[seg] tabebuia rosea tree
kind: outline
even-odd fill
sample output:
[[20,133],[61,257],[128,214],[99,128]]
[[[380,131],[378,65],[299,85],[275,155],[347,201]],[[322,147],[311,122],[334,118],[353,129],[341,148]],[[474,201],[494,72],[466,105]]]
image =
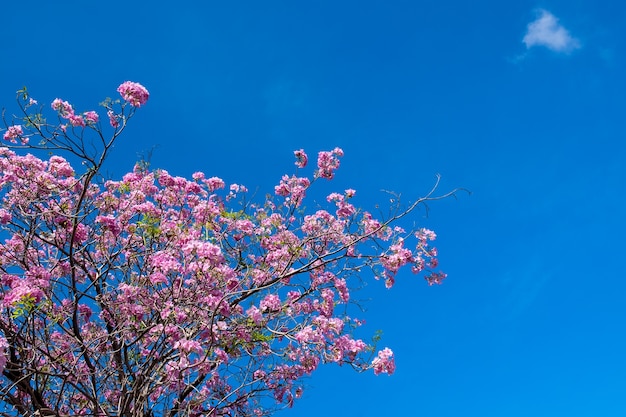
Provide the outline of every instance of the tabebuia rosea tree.
[[149,99],[148,91],[138,83],[124,82],[118,89],[122,99],[104,101],[102,115],[93,110],[78,112],[70,103],[56,98],[50,107],[38,104],[25,89],[18,91],[19,116],[3,114],[4,126],[0,158],[0,416],[264,416],[291,404],[301,395],[303,379],[324,363],[346,364],[360,370],[391,374],[395,368],[392,350],[356,338],[355,331],[363,322],[348,315],[351,292],[363,279],[378,278],[391,288],[398,270],[404,266],[425,277],[428,284],[438,284],[446,275],[433,271],[437,264],[432,231],[424,229],[405,231],[394,223],[423,202],[440,197],[430,193],[404,209],[397,206],[383,219],[352,205],[353,189],[328,194],[325,207],[311,203],[315,209],[305,209],[304,203],[312,183],[333,179],[343,153],[341,149],[318,152],[316,166],[310,169],[306,152],[297,149],[294,175],[284,175],[271,194],[257,202],[244,187],[198,172],[188,180],[139,163],[119,180],[106,180],[100,172],[114,144],[135,112]]

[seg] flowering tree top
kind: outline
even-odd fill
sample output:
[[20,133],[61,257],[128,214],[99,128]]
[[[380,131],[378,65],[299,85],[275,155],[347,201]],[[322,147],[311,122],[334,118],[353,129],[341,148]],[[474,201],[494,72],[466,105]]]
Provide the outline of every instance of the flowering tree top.
[[[355,337],[354,332],[364,321],[350,315],[351,290],[368,277],[382,280],[390,289],[401,267],[423,275],[429,285],[441,283],[446,274],[434,271],[437,266],[434,232],[426,229],[407,231],[394,224],[420,204],[436,198],[435,189],[405,209],[396,206],[386,220],[353,206],[354,189],[328,194],[327,205],[308,212],[303,203],[315,181],[333,179],[344,152],[340,149],[318,152],[316,165],[311,169],[304,149],[295,151],[296,174],[286,174],[263,201],[249,201],[246,188],[197,171],[190,180],[139,164],[119,180],[104,180],[99,173],[112,146],[138,108],[146,104],[150,93],[139,83],[125,82],[118,87],[122,100],[106,100],[102,103],[110,126],[102,126],[97,111],[77,112],[71,104],[58,98],[51,103],[58,121],[50,124],[43,116],[44,109],[23,89],[17,93],[22,115],[5,121],[5,147],[0,148],[0,226],[4,240],[0,247],[0,372],[0,415],[161,416],[263,416],[282,406],[291,406],[303,391],[302,380],[324,363],[336,363],[380,374],[395,371],[393,352]],[[88,169],[79,174],[61,154],[78,156]],[[54,154],[44,161],[20,149],[48,149]]]

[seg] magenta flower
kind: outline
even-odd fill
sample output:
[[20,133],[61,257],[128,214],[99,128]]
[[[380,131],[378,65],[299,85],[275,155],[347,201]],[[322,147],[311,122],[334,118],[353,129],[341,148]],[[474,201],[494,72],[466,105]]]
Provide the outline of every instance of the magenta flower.
[[9,347],[7,340],[4,337],[0,336],[0,373],[4,371],[7,361],[6,353],[5,349]]
[[268,294],[260,303],[261,311],[279,311],[281,307],[281,303],[279,298],[277,295],[273,294]]
[[344,155],[342,148],[338,148],[338,147],[331,151],[323,151],[318,153],[318,176],[322,178],[333,179],[334,175],[334,171],[338,169],[340,164],[338,159]]
[[[3,139],[9,141],[13,143],[16,143],[16,139],[22,135],[23,134],[23,130],[21,126],[22,125],[14,125],[9,127],[3,136]],[[21,143],[25,143],[23,139]]]
[[390,375],[395,371],[395,362],[393,358],[393,354],[392,349],[386,348],[381,351],[379,351],[376,358],[372,362],[372,366],[374,370],[374,374],[378,375],[382,373],[386,373]]
[[286,175],[284,175],[281,180],[280,184],[275,187],[275,194],[278,195],[291,198],[298,207],[300,203],[305,196],[306,191],[310,185],[310,179],[303,177],[298,177],[294,176],[290,177]]
[[44,296],[43,291],[31,282],[24,279],[25,280],[15,280],[12,284],[12,288],[5,296],[3,300],[3,305],[6,307],[14,307],[14,306],[28,301],[37,304],[41,301]]
[[0,209],[0,224],[6,224],[10,221],[12,216],[11,216],[10,212],[4,209]]
[[109,118],[110,125],[114,128],[117,128],[119,125],[118,117],[113,111],[109,110],[107,113],[107,115]]
[[139,107],[147,102],[149,96],[149,92],[145,87],[138,83],[127,81],[119,86],[117,90],[125,101],[129,102],[133,107]]
[[308,160],[308,156],[307,155],[303,149],[300,149],[300,150],[293,151],[296,158],[296,160],[295,165],[300,168],[304,168],[307,164]]
[[99,115],[94,111],[89,111],[84,113],[84,118],[88,124],[93,124],[97,123],[99,119]]
[[67,118],[71,115],[74,115],[74,111],[72,106],[66,101],[62,100],[58,98],[52,101],[51,107],[58,112],[61,117]]
[[67,117],[70,122],[71,125],[77,127],[85,127],[86,125],[85,121],[83,117],[79,115],[72,114]]
[[206,180],[206,182],[210,191],[214,191],[218,189],[224,188],[225,184],[223,180],[217,177],[212,177]]

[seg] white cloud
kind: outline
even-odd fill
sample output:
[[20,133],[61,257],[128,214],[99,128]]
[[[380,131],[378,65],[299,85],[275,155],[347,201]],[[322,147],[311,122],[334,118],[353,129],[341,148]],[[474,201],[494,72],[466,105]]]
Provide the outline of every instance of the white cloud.
[[523,41],[528,49],[534,46],[543,46],[557,52],[571,52],[572,50],[580,48],[580,44],[578,40],[572,37],[568,31],[559,23],[557,18],[549,12],[545,10],[540,10],[540,15],[536,20],[528,24],[527,31],[523,39]]

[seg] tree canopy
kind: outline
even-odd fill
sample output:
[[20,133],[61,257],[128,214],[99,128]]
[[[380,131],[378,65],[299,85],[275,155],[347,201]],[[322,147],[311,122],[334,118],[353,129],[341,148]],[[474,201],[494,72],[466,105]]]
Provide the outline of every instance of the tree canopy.
[[[307,193],[316,182],[332,180],[343,156],[341,148],[319,152],[312,168],[305,150],[295,150],[295,174],[284,174],[272,192],[263,198],[252,197],[245,186],[196,172],[188,180],[141,162],[119,180],[106,179],[101,172],[112,147],[136,112],[150,98],[146,87],[127,81],[117,88],[122,99],[106,99],[102,104],[106,117],[104,123],[97,111],[77,112],[69,102],[59,99],[52,101],[54,123],[44,117],[48,110],[23,89],[18,92],[19,115],[9,117],[3,113],[5,146],[0,149],[0,307],[0,416],[264,416],[283,406],[292,406],[303,390],[302,380],[324,363],[339,363],[379,374],[395,372],[393,352],[354,336],[362,320],[350,314],[351,292],[364,279],[378,278],[390,289],[398,272],[403,266],[424,277],[429,285],[440,284],[446,275],[436,270],[435,232],[422,228],[407,231],[396,223],[422,203],[454,194],[434,195],[436,189],[404,208],[395,201],[384,218],[353,206],[354,189],[328,194],[325,207],[306,208]],[[79,160],[83,171],[77,171],[68,161]],[[34,156],[49,151],[47,159]]]

